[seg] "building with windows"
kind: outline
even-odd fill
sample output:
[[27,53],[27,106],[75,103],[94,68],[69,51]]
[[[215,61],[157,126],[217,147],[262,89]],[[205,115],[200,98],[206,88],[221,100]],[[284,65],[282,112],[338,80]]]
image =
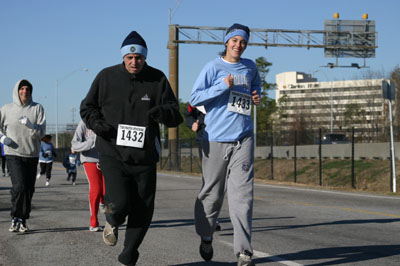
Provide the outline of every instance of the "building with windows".
[[331,81],[319,82],[309,74],[301,72],[285,72],[276,75],[276,100],[282,111],[281,122],[281,129],[290,130],[297,129],[317,129],[319,128],[328,129],[332,132],[348,129],[353,127],[373,130],[383,126],[387,116],[385,104],[382,94],[382,79],[351,80],[339,81]]

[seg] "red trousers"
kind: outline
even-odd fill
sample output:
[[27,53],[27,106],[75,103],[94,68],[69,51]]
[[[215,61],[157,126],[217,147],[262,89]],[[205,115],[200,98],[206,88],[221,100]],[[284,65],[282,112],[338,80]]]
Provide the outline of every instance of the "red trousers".
[[105,204],[104,203],[105,188],[104,179],[101,170],[97,167],[97,163],[85,162],[84,165],[85,173],[87,177],[89,184],[89,196],[90,218],[90,227],[98,227],[99,225],[97,216],[99,209],[99,203]]

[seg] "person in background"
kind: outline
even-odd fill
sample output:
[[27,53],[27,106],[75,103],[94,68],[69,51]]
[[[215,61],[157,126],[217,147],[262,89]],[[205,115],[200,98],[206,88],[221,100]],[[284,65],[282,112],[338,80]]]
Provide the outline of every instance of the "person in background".
[[196,80],[192,90],[190,105],[195,106],[204,106],[206,111],[205,122],[206,126],[203,139],[203,158],[202,163],[203,177],[203,185],[195,201],[195,229],[201,240],[199,250],[203,259],[207,261],[211,260],[213,256],[212,240],[216,222],[223,203],[225,191],[228,195],[229,214],[234,229],[233,242],[234,253],[237,257],[237,266],[254,265],[252,260],[253,250],[251,244],[254,183],[254,145],[253,126],[251,114],[252,104],[260,104],[261,81],[256,64],[251,60],[240,57],[247,47],[250,31],[248,27],[240,24],[233,24],[228,30],[224,38],[225,49],[219,57],[206,64]]
[[77,170],[77,166],[80,166],[80,162],[78,154],[77,154],[73,148],[71,148],[71,153],[67,154],[63,162],[63,165],[66,169],[67,175],[67,179],[65,180],[69,181],[72,177],[72,185],[75,186],[76,184]]
[[41,147],[39,155],[39,159],[40,171],[35,178],[40,179],[41,175],[46,174],[46,181],[45,185],[49,187],[50,183],[52,167],[56,153],[53,145],[51,141],[53,136],[49,135],[45,135],[42,139],[41,143]]
[[200,162],[202,159],[202,149],[201,145],[202,145],[203,134],[205,126],[204,122],[205,112],[204,108],[202,107],[200,108],[192,106],[189,104],[187,109],[186,109],[184,113],[187,127],[191,129],[192,131],[196,133],[196,141],[198,145],[199,157],[200,155]]
[[1,158],[2,168],[3,177],[5,177],[9,175],[9,170],[7,166],[7,173],[6,170],[6,157],[4,151],[4,144],[2,143],[0,143],[1,154]]
[[95,144],[96,136],[94,132],[86,127],[86,126],[82,119],[78,124],[71,143],[74,150],[80,153],[80,160],[84,167],[89,184],[89,196],[90,218],[90,224],[89,231],[96,232],[100,230],[98,218],[97,218],[99,207],[104,213],[104,196],[105,192],[104,179],[99,163],[99,156],[97,151],[95,148]]
[[117,259],[124,265],[135,265],[139,257],[139,248],[151,223],[154,210],[154,203],[156,190],[157,170],[156,165],[160,155],[160,137],[159,122],[169,127],[176,127],[184,121],[179,111],[179,104],[164,73],[146,64],[147,46],[144,40],[136,31],[132,31],[124,40],[120,49],[124,63],[102,69],[96,77],[92,84],[88,93],[81,103],[80,114],[86,125],[96,133],[96,148],[99,152],[100,164],[104,176],[105,184],[106,223],[103,232],[103,239],[106,244],[112,246],[116,245],[118,238],[118,227],[123,224],[128,216],[123,250]]
[[24,232],[28,231],[27,221],[30,217],[31,209],[31,204],[35,189],[36,175],[40,149],[41,139],[45,134],[46,128],[46,119],[43,107],[38,103],[34,102],[32,98],[33,88],[32,84],[27,80],[23,79],[18,81],[13,90],[13,102],[4,105],[0,109],[0,142],[4,144],[4,149],[10,174],[12,186],[11,191],[11,225],[9,229],[10,232]]

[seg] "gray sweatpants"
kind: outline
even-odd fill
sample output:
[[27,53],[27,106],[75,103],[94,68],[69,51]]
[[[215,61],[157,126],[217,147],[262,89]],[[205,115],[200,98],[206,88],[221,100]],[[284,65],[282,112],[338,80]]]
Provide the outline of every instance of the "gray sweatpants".
[[254,138],[251,136],[234,143],[227,143],[203,141],[203,158],[202,162],[203,176],[203,185],[196,199],[195,208],[195,226],[197,234],[202,237],[212,237],[215,230],[216,222],[223,204],[225,190],[227,192],[230,218],[234,229],[234,251],[235,255],[246,250],[252,253],[251,241],[252,225],[253,195],[254,159],[254,146],[253,144]]

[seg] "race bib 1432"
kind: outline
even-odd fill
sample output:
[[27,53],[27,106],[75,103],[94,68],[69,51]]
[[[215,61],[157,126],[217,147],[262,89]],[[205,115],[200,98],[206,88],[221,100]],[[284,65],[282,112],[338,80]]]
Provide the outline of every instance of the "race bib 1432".
[[124,146],[139,148],[143,148],[144,144],[145,138],[146,127],[136,126],[131,125],[119,124],[118,127],[117,141],[117,145]]

